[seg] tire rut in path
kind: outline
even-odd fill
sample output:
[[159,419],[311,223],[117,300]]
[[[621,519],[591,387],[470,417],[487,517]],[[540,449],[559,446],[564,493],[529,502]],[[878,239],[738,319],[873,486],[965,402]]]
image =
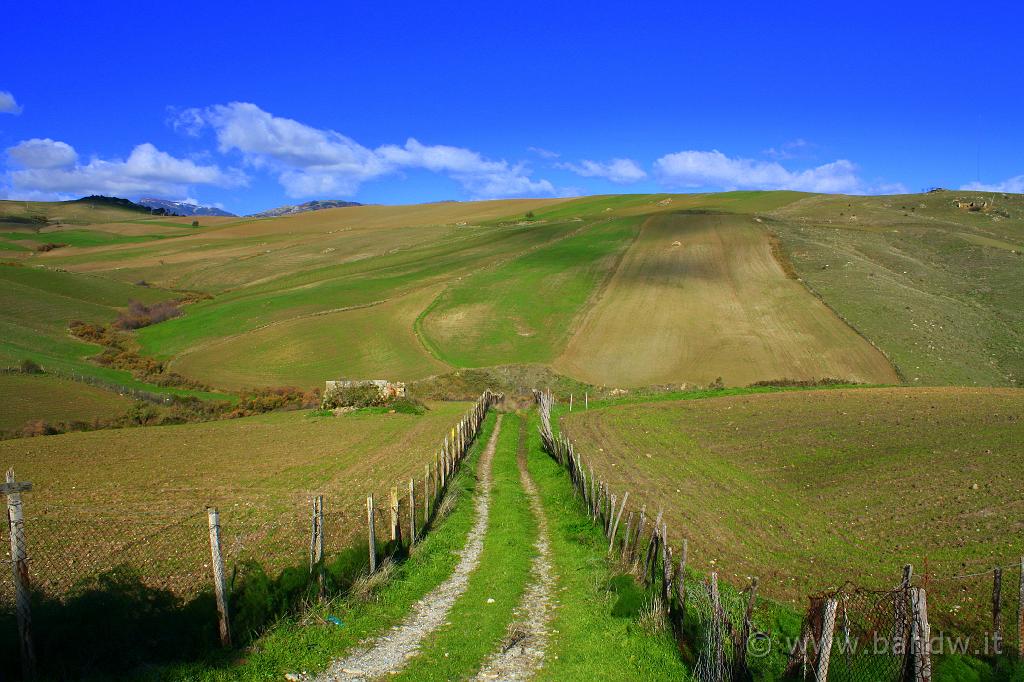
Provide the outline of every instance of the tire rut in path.
[[531,509],[537,522],[536,556],[531,569],[532,579],[514,613],[513,620],[501,649],[490,656],[475,679],[480,680],[529,680],[542,666],[549,635],[549,625],[553,614],[555,577],[552,565],[547,522],[537,488],[526,467],[526,422],[521,420],[517,459],[522,485],[529,499]]
[[455,570],[447,580],[414,605],[412,613],[401,623],[371,643],[332,663],[326,672],[315,678],[319,682],[329,682],[337,680],[373,680],[398,671],[416,654],[422,641],[444,622],[453,604],[466,590],[469,576],[478,566],[488,523],[490,501],[492,464],[503,415],[499,414],[494,429],[478,464],[479,485],[475,498],[475,519]]

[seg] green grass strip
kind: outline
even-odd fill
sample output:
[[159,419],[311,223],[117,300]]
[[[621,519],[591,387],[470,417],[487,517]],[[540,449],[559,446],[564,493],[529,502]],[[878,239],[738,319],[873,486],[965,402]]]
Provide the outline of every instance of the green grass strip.
[[636,600],[637,591],[625,589],[626,581],[617,578],[606,559],[607,542],[601,530],[587,516],[580,500],[574,496],[567,474],[542,449],[537,429],[538,417],[535,410],[530,413],[528,425],[529,440],[528,468],[538,488],[549,525],[553,564],[559,582],[558,605],[551,626],[551,635],[544,665],[537,676],[537,680],[591,680],[689,679],[689,674],[670,635],[652,633],[637,625],[634,609],[617,608],[621,601]]
[[[449,516],[441,521],[416,547],[408,560],[398,566],[394,576],[368,603],[358,603],[346,598],[338,598],[300,616],[283,619],[265,633],[244,653],[234,652],[221,658],[142,671],[133,678],[139,680],[240,681],[281,680],[286,673],[319,672],[366,638],[375,636],[400,622],[416,603],[450,576],[458,560],[458,554],[465,545],[474,518],[472,499],[477,487],[475,471],[480,456],[494,428],[496,416],[492,411],[486,419],[467,459],[450,486],[459,496],[459,501]],[[326,622],[327,615],[338,617],[344,624],[339,626]]]
[[508,413],[504,418],[493,463],[491,497],[488,526],[478,568],[470,576],[466,592],[453,605],[446,625],[425,640],[420,653],[396,679],[403,680],[442,680],[465,679],[480,669],[486,658],[500,647],[529,579],[532,562],[535,555],[536,525],[520,481],[516,457],[522,418]]

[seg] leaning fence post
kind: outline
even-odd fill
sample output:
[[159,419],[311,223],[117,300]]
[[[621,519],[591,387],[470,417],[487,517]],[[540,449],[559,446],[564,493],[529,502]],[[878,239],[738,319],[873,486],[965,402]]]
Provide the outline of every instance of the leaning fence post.
[[231,635],[228,608],[226,579],[220,541],[220,533],[219,514],[216,508],[208,507],[208,521],[215,594],[219,618],[219,629],[221,645],[226,648],[231,648]]
[[376,542],[374,517],[375,513],[373,493],[370,493],[367,498],[368,530],[369,556],[369,570],[371,574],[375,573],[377,565]]
[[23,509],[21,497],[21,492],[32,491],[32,484],[28,482],[16,482],[13,468],[7,471],[5,484],[0,485],[0,491],[6,494],[10,536],[12,569],[15,592],[15,600],[23,675],[26,680],[35,679],[36,663],[32,636],[30,602],[30,589]]
[[833,597],[825,602],[822,626],[822,631],[819,646],[819,653],[815,676],[816,682],[827,682],[828,674],[837,610],[837,600]]

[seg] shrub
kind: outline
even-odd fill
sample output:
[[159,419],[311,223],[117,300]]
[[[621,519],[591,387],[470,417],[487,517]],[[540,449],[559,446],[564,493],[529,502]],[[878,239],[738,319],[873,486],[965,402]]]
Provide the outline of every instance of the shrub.
[[61,432],[56,426],[52,425],[44,420],[31,420],[24,425],[22,432],[22,437],[32,437],[57,434]]
[[340,407],[352,407],[361,408],[385,405],[386,400],[377,386],[372,384],[358,384],[351,386],[337,386],[324,394],[320,407],[324,409],[332,409]]
[[64,243],[47,242],[49,243],[40,244],[34,248],[38,252],[48,252],[60,248],[68,246]]
[[38,363],[31,359],[24,359],[19,363],[19,368],[22,373],[29,374],[41,374],[45,371]]
[[159,413],[156,407],[143,401],[137,401],[127,410],[126,419],[130,425],[135,425],[144,426],[149,424],[156,423]]
[[112,325],[117,328],[127,330],[141,328],[180,316],[182,312],[175,302],[165,301],[148,305],[135,300],[129,302],[127,311],[121,313]]

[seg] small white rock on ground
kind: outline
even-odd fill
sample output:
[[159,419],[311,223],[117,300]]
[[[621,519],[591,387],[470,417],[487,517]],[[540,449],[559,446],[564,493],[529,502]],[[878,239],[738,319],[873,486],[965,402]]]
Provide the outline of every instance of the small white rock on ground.
[[475,497],[475,517],[466,545],[461,552],[459,562],[451,576],[415,605],[411,614],[404,621],[376,640],[359,648],[346,658],[334,661],[325,672],[316,678],[317,682],[332,682],[338,680],[374,680],[400,671],[418,651],[423,640],[443,624],[453,604],[466,590],[469,576],[478,566],[488,524],[492,463],[502,420],[500,413],[492,434],[478,464],[479,487]]

